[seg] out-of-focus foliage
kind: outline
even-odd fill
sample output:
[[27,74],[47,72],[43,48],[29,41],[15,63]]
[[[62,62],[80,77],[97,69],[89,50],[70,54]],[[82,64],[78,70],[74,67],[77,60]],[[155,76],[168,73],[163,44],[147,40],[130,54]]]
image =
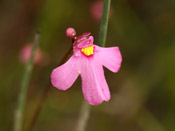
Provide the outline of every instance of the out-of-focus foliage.
[[[109,23],[107,42],[106,46],[119,46],[123,56],[123,61],[121,69],[116,75],[105,69],[105,73],[111,92],[111,100],[107,103],[92,107],[92,109],[87,129],[93,131],[162,131],[175,131],[175,111],[175,0],[112,0],[112,11]],[[0,130],[7,131],[12,129],[15,106],[20,85],[22,75],[24,71],[24,66],[19,59],[19,53],[21,48],[27,43],[33,41],[34,34],[37,29],[41,31],[39,47],[49,55],[50,63],[46,66],[35,66],[29,88],[25,113],[24,129],[27,129],[32,116],[40,98],[50,79],[50,74],[53,68],[55,68],[61,59],[71,46],[71,41],[65,37],[65,29],[69,27],[74,27],[79,35],[85,32],[92,32],[96,43],[99,27],[99,22],[94,20],[90,13],[90,7],[96,0],[36,0],[15,1],[7,0],[1,0],[0,3],[0,108]],[[53,131],[60,130],[69,131],[75,128],[83,96],[81,90],[81,80],[79,79],[67,92],[60,91],[53,87],[50,92],[34,129],[34,131]]]

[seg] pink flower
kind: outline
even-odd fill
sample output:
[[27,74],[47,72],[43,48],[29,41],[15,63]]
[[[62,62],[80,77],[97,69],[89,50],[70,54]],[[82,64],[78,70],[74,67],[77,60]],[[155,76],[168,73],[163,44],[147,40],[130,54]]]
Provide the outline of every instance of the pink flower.
[[81,76],[82,82],[82,89],[84,96],[85,100],[90,104],[92,105],[96,105],[100,104],[104,101],[109,101],[110,99],[110,92],[104,74],[103,66],[104,66],[113,72],[117,72],[120,68],[122,60],[122,57],[120,51],[118,47],[104,48],[98,46],[93,44],[94,39],[93,36],[90,36],[90,33],[86,33],[82,35],[74,38],[73,46],[73,50],[74,52],[70,59],[64,64],[54,69],[51,74],[51,82],[53,86],[61,90],[66,90],[71,87],[79,75]]
[[[94,20],[99,21],[101,20],[102,13],[103,7],[103,1],[97,1],[95,2],[91,5],[90,10],[91,14],[94,19]],[[110,17],[112,13],[112,8],[110,8]]]
[[[36,52],[34,58],[34,64],[40,65],[44,65],[48,64],[48,60],[49,60],[47,55],[44,53],[38,48],[37,47]],[[30,57],[32,49],[32,45],[34,44],[31,43],[26,45],[21,49],[20,55],[20,59],[23,63],[27,63]]]

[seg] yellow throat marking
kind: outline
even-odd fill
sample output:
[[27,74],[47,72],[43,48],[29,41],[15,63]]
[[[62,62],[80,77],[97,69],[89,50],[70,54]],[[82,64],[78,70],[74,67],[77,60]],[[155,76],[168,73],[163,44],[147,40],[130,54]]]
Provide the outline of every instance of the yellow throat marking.
[[87,56],[93,55],[94,46],[93,45],[85,48],[82,48],[81,51],[82,52]]

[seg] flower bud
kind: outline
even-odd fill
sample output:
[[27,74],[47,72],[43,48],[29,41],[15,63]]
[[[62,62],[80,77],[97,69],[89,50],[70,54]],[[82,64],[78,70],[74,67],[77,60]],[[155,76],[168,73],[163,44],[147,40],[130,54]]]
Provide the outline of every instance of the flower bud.
[[66,32],[66,36],[69,38],[74,39],[76,34],[76,32],[74,28],[67,28]]

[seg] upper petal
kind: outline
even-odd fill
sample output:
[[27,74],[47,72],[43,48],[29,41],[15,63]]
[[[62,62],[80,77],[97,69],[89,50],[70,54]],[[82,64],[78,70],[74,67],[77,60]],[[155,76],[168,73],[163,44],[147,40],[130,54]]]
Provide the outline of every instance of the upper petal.
[[51,82],[53,86],[61,90],[65,90],[71,87],[72,85],[79,75],[78,70],[78,66],[76,61],[77,61],[75,56],[72,56],[66,63],[54,69],[51,74]]
[[122,58],[119,48],[117,47],[103,48],[98,46],[94,46],[96,47],[96,56],[97,56],[100,63],[113,72],[118,72],[118,71],[120,68],[122,60]]
[[81,68],[82,87],[82,90],[85,98],[88,103],[92,105],[96,105],[100,104],[104,101],[108,101],[110,98],[110,94],[109,89],[104,76],[104,73],[102,65],[95,60],[95,57],[94,57],[87,58],[81,60],[84,61],[80,63],[82,63]]

